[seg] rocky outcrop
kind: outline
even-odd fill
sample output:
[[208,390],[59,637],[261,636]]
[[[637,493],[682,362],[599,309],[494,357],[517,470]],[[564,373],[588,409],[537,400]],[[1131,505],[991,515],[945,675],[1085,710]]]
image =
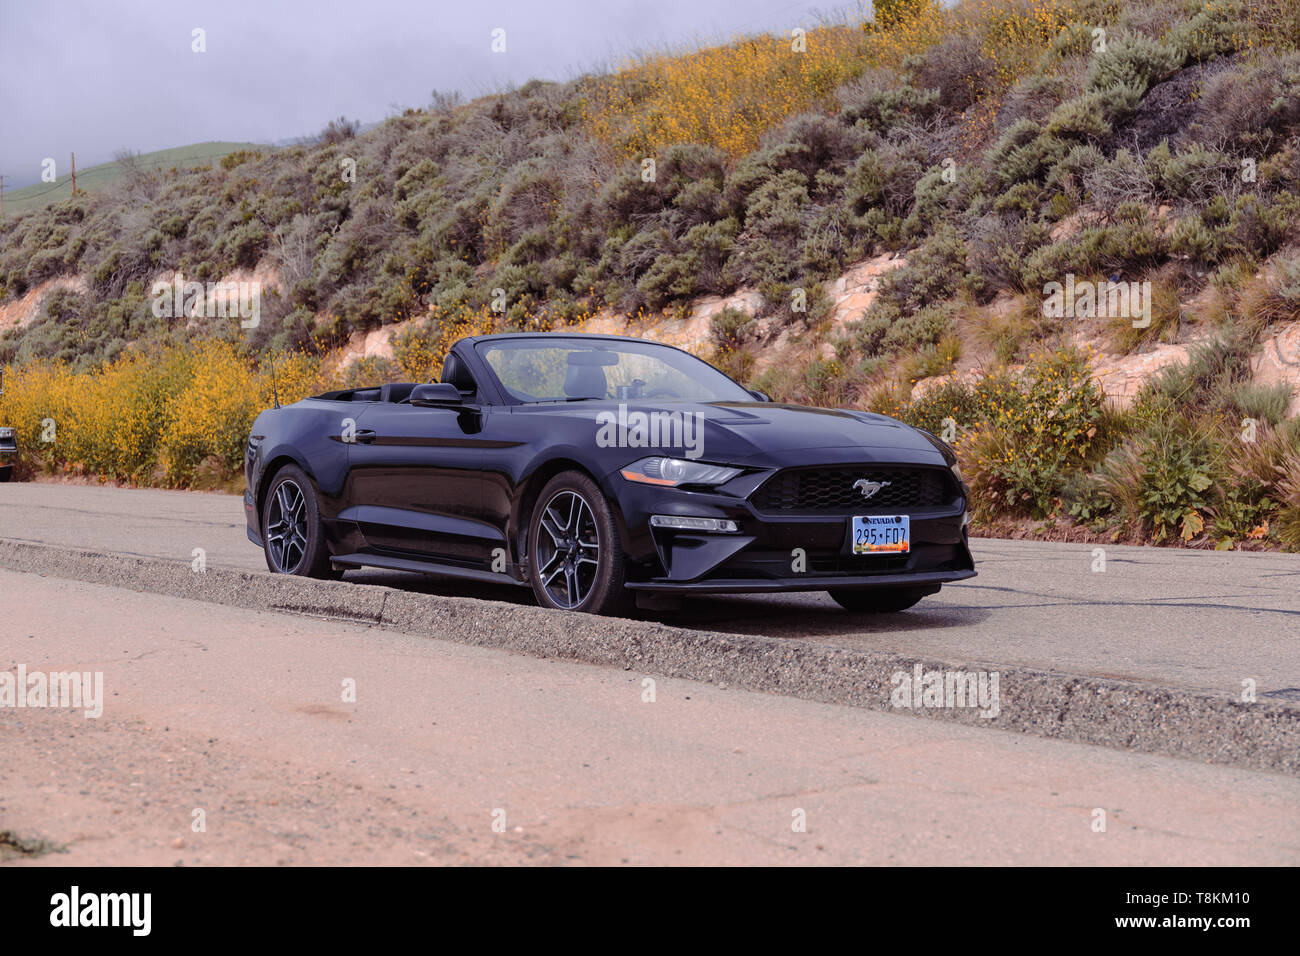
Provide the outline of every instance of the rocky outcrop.
[[46,281],[31,289],[24,295],[16,299],[0,303],[0,334],[12,328],[25,328],[37,319],[40,313],[46,298],[58,289],[69,289],[78,293],[84,293],[87,289],[86,279],[82,276],[65,276]]

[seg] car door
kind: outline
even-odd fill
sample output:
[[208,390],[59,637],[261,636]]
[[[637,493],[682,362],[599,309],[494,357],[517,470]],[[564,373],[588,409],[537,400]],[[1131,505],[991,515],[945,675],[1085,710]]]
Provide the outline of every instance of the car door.
[[356,418],[355,436],[349,443],[349,517],[356,522],[369,548],[424,559],[479,566],[491,561],[493,549],[502,545],[502,535],[483,519],[482,466],[483,462],[482,411],[472,407],[418,407],[407,404],[368,403]]

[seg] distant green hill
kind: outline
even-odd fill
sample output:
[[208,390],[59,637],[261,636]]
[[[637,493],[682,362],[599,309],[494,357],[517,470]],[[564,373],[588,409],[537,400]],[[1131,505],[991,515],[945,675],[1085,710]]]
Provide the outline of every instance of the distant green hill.
[[[211,165],[227,154],[243,149],[273,149],[259,144],[231,142],[204,142],[141,154],[134,157],[136,168],[152,170],[165,170],[172,167],[187,168]],[[42,182],[20,189],[5,192],[3,196],[3,210],[6,217],[41,208],[54,201],[68,198],[71,194],[71,175],[67,167],[68,159],[59,162],[65,173],[52,183]],[[77,189],[93,193],[106,185],[120,179],[125,173],[125,167],[117,160],[77,170]]]

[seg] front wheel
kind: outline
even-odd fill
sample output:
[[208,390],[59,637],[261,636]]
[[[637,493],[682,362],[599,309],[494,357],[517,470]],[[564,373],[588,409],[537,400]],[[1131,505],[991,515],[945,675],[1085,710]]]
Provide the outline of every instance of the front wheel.
[[332,567],[313,485],[306,475],[296,466],[288,465],[276,474],[265,496],[262,517],[262,533],[265,557],[269,570],[274,573],[319,578],[338,579],[343,573]]
[[902,611],[912,607],[928,594],[938,589],[916,588],[903,588],[901,589],[833,589],[829,591],[830,596],[846,610],[857,612],[874,613],[892,613]]
[[616,614],[624,611],[631,605],[624,587],[624,559],[619,533],[609,504],[594,481],[583,473],[569,471],[557,475],[543,488],[531,517],[528,537],[530,578],[535,596],[542,607],[599,614]]

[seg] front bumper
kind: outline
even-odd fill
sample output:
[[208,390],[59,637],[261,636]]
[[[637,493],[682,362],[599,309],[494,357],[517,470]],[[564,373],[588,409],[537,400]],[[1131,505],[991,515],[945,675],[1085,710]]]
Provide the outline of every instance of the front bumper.
[[[853,555],[851,541],[852,513],[817,515],[775,515],[758,512],[748,499],[718,492],[695,492],[644,485],[613,477],[623,521],[624,548],[628,558],[625,587],[637,591],[707,593],[753,593],[860,588],[932,587],[976,576],[965,524],[966,503],[963,497],[943,506],[897,510],[910,518],[910,550],[905,554]],[[703,533],[650,527],[650,517],[655,514],[730,519],[739,527],[738,533]]]
[[257,507],[251,490],[246,490],[244,494],[244,507],[246,518],[246,535],[251,542],[259,547],[263,546],[260,534],[260,521],[257,511]]
[[930,587],[931,592],[938,591],[940,585],[977,576],[977,572],[971,569],[964,571],[918,572],[895,574],[814,576],[789,577],[781,579],[759,580],[712,578],[694,582],[675,582],[663,580],[654,580],[646,582],[630,582],[625,585],[629,590],[655,592],[708,594],[713,593],[773,593],[843,589]]

